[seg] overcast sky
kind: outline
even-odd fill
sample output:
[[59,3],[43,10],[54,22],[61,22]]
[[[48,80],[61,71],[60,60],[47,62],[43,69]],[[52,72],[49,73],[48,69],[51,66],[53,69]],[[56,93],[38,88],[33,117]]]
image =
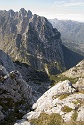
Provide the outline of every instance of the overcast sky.
[[41,16],[44,16],[48,18],[49,19],[57,18],[60,19],[66,19],[75,20],[79,21],[84,22],[84,0],[0,0],[0,10],[5,10],[3,9],[7,10],[12,9],[15,11],[19,11],[20,8],[25,8],[27,10],[31,10],[32,12]]

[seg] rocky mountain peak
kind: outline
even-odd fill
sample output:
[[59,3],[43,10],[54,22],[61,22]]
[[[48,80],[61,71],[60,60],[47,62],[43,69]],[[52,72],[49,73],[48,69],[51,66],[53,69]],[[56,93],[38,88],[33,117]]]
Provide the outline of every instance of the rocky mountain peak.
[[32,13],[29,9],[28,11],[28,15],[29,19],[32,18]]
[[27,16],[27,11],[23,8],[21,8],[19,12],[19,14],[23,17]]
[[23,8],[22,7],[18,13],[19,17],[23,22],[24,18],[27,18],[27,22],[28,20],[28,19],[32,18],[32,13],[29,9],[28,12]]
[[[13,12],[11,9],[9,17],[7,14],[9,11],[7,12],[6,10],[4,17],[1,14],[0,37],[0,42],[1,48],[11,56],[14,61],[17,60],[21,62],[24,62],[31,65],[31,66],[37,70],[40,70],[47,71],[48,75],[50,73],[57,73],[64,70],[64,63],[62,47],[61,36],[57,29],[53,28],[52,26],[46,18],[38,16],[39,15],[34,14],[33,16],[31,11],[28,11],[28,12],[23,8],[21,8],[19,12]],[[6,45],[6,50],[5,48]],[[12,19],[11,17],[12,15]],[[32,61],[33,60],[35,61]],[[62,68],[59,68],[60,67]]]
[[15,13],[12,9],[9,10],[10,16],[11,17],[13,17]]

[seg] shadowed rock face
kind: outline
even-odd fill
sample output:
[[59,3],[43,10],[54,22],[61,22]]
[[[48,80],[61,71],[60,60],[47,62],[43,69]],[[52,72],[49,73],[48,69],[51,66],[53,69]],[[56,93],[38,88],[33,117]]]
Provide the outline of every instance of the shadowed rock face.
[[14,70],[14,66],[13,62],[9,56],[4,52],[1,50],[0,51],[0,65],[4,66],[7,70],[9,72],[13,70]]
[[65,65],[67,69],[69,69],[76,65],[78,63],[82,60],[84,59],[84,56],[82,56],[79,54],[69,49],[63,45],[62,46],[63,52]]
[[[6,122],[8,122],[5,124],[9,123],[10,122],[12,124],[19,118],[29,110],[30,110],[30,106],[32,103],[32,90],[28,84],[23,80],[21,75],[19,71],[13,71],[9,73],[8,73],[4,67],[0,65],[0,123],[3,124]],[[8,121],[9,118],[9,122]]]
[[[63,54],[61,44],[60,33],[56,30],[58,29],[53,28],[46,18],[38,16],[39,15],[34,14],[33,16],[31,11],[28,11],[28,12],[23,8],[18,12],[14,12],[13,10],[5,11],[0,11],[0,48],[1,48],[10,55],[13,59],[14,60],[19,60],[20,62],[24,62],[28,64],[32,65],[33,68],[37,70],[43,70],[47,72],[49,74],[54,74],[59,72],[63,70],[64,64]],[[60,67],[62,68],[59,68]]]

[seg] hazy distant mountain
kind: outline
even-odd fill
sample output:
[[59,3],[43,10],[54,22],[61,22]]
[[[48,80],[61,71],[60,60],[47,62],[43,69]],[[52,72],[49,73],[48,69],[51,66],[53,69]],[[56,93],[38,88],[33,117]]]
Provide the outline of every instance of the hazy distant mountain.
[[73,50],[83,55],[84,55],[84,23],[73,21],[69,20],[63,21],[65,20],[52,19],[50,20],[49,20],[52,24],[54,28],[57,28],[61,33],[62,42],[68,47]]

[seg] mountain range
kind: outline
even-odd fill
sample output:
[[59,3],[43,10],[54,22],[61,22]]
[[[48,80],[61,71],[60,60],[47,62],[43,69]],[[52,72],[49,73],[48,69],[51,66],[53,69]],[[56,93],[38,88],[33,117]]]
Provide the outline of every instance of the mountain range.
[[[84,65],[84,56],[77,53],[73,51],[68,48],[62,43],[61,34],[57,29],[58,28],[53,28],[52,24],[44,17],[41,17],[37,15],[32,13],[31,10],[27,11],[22,7],[19,12],[14,12],[13,10],[5,11],[7,10],[0,11],[0,125],[64,125],[83,125],[84,123]],[[79,63],[77,62],[82,61]]]
[[67,20],[61,20],[55,19],[51,19],[49,20],[55,29],[56,27],[61,34],[61,37],[63,44],[67,46],[69,48],[76,52],[81,54],[84,55],[84,33],[83,35],[84,31],[84,23],[75,21]]

